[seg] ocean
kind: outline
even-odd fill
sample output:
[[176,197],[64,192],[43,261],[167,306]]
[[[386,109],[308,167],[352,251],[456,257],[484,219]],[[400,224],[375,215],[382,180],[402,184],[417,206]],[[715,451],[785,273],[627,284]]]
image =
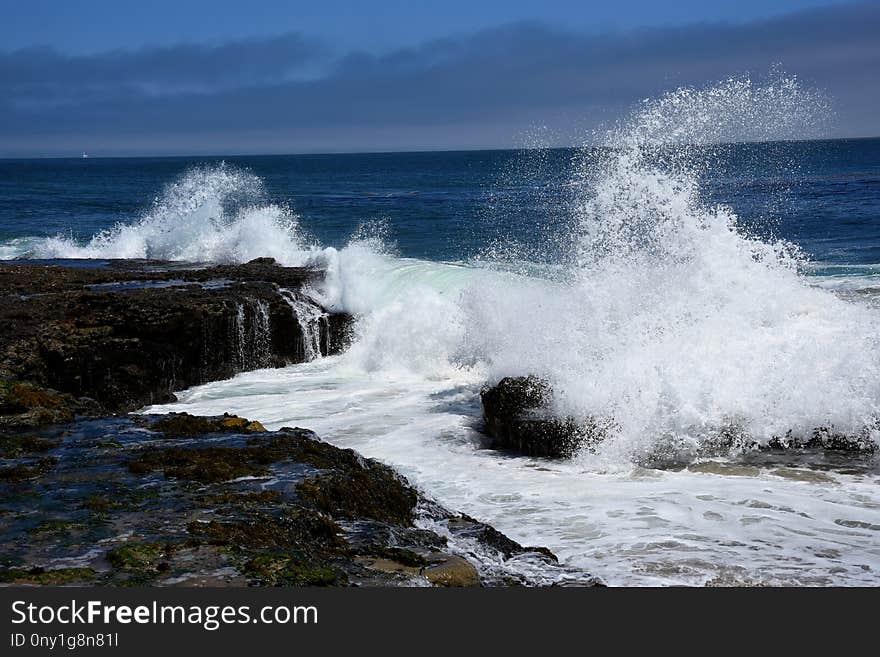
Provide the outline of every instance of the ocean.
[[[177,403],[149,408],[150,412],[237,413],[269,427],[306,426],[331,442],[388,462],[439,502],[488,522],[523,544],[548,546],[567,564],[616,585],[877,585],[880,580],[880,462],[875,451],[833,452],[745,448],[808,435],[820,426],[857,437],[870,446],[880,442],[880,139],[789,139],[814,117],[803,92],[790,86],[768,91],[732,84],[654,99],[608,131],[600,147],[492,151],[271,156],[0,160],[0,259],[151,258],[199,262],[242,262],[266,255],[286,264],[324,267],[327,280],[312,292],[326,307],[358,315],[356,335],[348,352],[281,369],[259,370],[181,392]],[[482,448],[479,391],[504,376],[534,374],[551,382],[559,415],[602,419],[610,429],[604,442],[564,461],[529,458]],[[741,446],[714,452],[706,448],[731,435],[744,437]]]

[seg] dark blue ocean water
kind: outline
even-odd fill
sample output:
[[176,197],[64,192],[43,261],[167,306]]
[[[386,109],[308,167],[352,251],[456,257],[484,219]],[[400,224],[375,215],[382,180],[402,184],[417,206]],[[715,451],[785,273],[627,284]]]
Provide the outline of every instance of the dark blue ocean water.
[[[436,260],[463,260],[478,256],[495,243],[515,241],[527,245],[567,231],[572,221],[570,181],[579,154],[575,150],[497,151],[230,157],[110,158],[31,160],[0,160],[0,253],[4,258],[22,254],[15,249],[1,249],[17,237],[65,235],[83,241],[119,222],[130,223],[144,215],[166,186],[194,167],[224,162],[256,174],[264,181],[266,200],[292,207],[309,235],[324,245],[340,246],[364,222],[382,220],[401,255]],[[732,206],[743,229],[757,235],[794,241],[819,263],[851,267],[850,274],[868,273],[880,260],[880,138],[738,145],[714,150],[702,181],[706,202]]]

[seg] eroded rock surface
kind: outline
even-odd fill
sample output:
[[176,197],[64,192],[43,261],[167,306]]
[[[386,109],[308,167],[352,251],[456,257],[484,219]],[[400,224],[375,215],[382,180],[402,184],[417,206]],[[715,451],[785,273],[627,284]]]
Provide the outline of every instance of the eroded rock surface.
[[[301,362],[311,355],[334,354],[345,347],[351,316],[327,313],[299,291],[322,274],[310,269],[281,267],[263,258],[248,264],[187,268],[175,263],[126,262],[98,263],[82,262],[75,266],[19,264],[0,264],[0,426],[36,426],[69,421],[76,415],[120,412],[174,400],[174,392],[202,383],[232,377],[236,372]],[[294,294],[308,313],[298,313],[288,299]]]
[[25,440],[0,433],[3,465],[0,474],[0,582],[19,584],[299,586],[303,585],[462,586],[539,583],[511,566],[508,573],[482,568],[481,563],[504,564],[526,559],[548,571],[564,572],[547,549],[524,547],[475,519],[450,512],[427,499],[388,466],[319,440],[313,432],[295,427],[269,433],[257,423],[236,416],[202,417],[183,414],[86,420],[47,429]]

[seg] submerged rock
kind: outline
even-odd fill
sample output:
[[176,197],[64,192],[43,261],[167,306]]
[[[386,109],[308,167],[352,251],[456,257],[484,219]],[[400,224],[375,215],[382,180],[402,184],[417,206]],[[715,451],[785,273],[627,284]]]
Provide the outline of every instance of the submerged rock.
[[71,422],[76,415],[94,410],[96,406],[92,400],[85,398],[78,399],[70,395],[25,381],[18,381],[3,376],[0,371],[0,429],[8,428],[15,429],[32,428],[52,424]]

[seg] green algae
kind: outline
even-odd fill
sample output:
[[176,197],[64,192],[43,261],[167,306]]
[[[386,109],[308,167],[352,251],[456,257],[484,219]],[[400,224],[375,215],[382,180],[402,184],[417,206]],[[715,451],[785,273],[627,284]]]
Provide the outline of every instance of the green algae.
[[124,545],[109,551],[105,554],[105,559],[118,570],[131,571],[147,571],[156,570],[159,562],[170,554],[172,548],[166,544],[158,543],[136,543]]
[[96,579],[97,573],[90,568],[64,568],[47,570],[41,567],[36,567],[28,569],[16,568],[0,569],[0,582],[5,583],[24,584],[57,585],[69,584],[75,582],[88,582]]
[[192,436],[213,433],[263,433],[267,431],[261,423],[232,415],[217,417],[192,416],[186,413],[171,414],[153,423],[149,427],[151,431],[159,432],[171,437],[178,436]]
[[21,482],[40,477],[51,471],[58,464],[58,459],[53,457],[44,457],[34,462],[27,464],[22,464],[0,469],[0,481],[5,482],[14,483]]
[[404,483],[391,471],[375,463],[375,467],[358,469],[343,475],[335,472],[310,478],[297,485],[297,493],[303,502],[335,517],[351,519],[367,518],[389,523],[410,526],[413,521],[413,511],[418,500],[416,492]]
[[309,564],[290,554],[278,553],[271,553],[258,556],[248,561],[244,566],[243,571],[246,576],[256,580],[260,583],[271,586],[331,586],[344,584],[348,581],[345,575],[337,572],[329,567]]

